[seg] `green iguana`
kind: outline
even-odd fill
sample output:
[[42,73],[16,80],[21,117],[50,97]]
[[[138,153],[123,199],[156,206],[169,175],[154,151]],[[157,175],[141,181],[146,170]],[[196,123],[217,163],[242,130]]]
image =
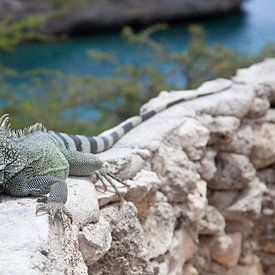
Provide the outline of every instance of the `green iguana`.
[[114,176],[104,170],[102,162],[94,153],[105,151],[121,138],[126,133],[139,124],[155,115],[155,114],[172,106],[178,103],[214,93],[220,91],[214,91],[207,93],[195,93],[163,105],[155,109],[129,119],[108,131],[96,137],[88,137],[80,135],[69,135],[48,130],[38,123],[22,130],[11,130],[9,122],[9,115],[5,114],[0,119],[0,193],[6,194],[19,197],[30,196],[43,196],[49,193],[48,199],[46,203],[40,203],[37,205],[36,214],[41,210],[48,212],[53,221],[57,213],[64,222],[64,215],[71,217],[64,205],[67,200],[67,187],[65,181],[69,175],[80,176],[86,176],[94,174],[103,184],[106,188],[105,180],[110,183],[117,193],[116,187],[113,181]]

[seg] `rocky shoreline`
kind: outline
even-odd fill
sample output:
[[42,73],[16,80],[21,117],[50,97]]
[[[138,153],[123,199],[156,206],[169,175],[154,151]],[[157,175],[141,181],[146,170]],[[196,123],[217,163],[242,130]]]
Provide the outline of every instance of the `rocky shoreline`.
[[[95,1],[89,0],[82,5],[78,5],[71,8],[66,12],[49,20],[46,25],[46,32],[51,34],[62,33],[85,33],[103,30],[118,28],[126,24],[138,26],[145,25],[160,21],[172,21],[182,19],[188,19],[196,17],[215,16],[231,12],[239,8],[244,0],[210,0],[206,1],[200,0],[112,0],[105,0]],[[34,14],[38,14],[52,11],[56,9],[56,1],[44,0],[39,1],[31,0],[4,0],[0,2],[0,18],[4,18],[8,15],[14,18],[21,18],[27,15]]]

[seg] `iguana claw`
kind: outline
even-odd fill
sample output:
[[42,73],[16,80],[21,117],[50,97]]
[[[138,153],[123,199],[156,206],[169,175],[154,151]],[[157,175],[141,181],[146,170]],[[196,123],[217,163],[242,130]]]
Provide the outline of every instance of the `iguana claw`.
[[120,195],[120,193],[117,188],[115,182],[116,181],[117,181],[123,185],[129,188],[130,186],[121,180],[119,179],[111,173],[106,170],[107,169],[101,168],[95,172],[95,175],[98,180],[100,180],[103,185],[104,189],[104,191],[107,191],[107,186],[105,181],[106,181],[112,186],[115,191],[116,194],[119,195]]
[[63,203],[59,202],[49,202],[47,203],[39,203],[36,208],[36,215],[37,215],[39,211],[44,211],[48,213],[50,218],[54,225],[55,221],[55,217],[59,216],[60,219],[63,225],[65,224],[65,215],[69,218],[72,223],[72,217],[71,213],[67,210]]

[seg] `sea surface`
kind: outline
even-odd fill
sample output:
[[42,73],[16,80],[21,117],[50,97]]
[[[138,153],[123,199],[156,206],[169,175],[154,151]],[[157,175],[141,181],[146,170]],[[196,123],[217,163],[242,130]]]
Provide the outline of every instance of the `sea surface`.
[[[118,31],[104,34],[93,34],[83,37],[76,37],[50,43],[27,43],[17,47],[15,51],[11,53],[0,52],[0,64],[15,69],[20,72],[38,68],[54,69],[69,73],[73,73],[79,75],[90,75],[103,76],[112,74],[112,66],[105,63],[94,61],[87,57],[87,53],[90,49],[94,49],[114,54],[121,64],[137,64],[150,62],[150,59],[142,47],[138,47],[124,40]],[[258,51],[268,42],[275,42],[275,0],[248,0],[244,2],[241,10],[229,15],[192,22],[202,24],[208,33],[208,42],[210,46],[216,43],[220,43],[224,45],[240,51],[254,53]],[[168,51],[177,52],[184,50],[188,44],[189,39],[187,29],[187,23],[171,24],[168,30],[160,32],[154,35],[154,39],[164,45]]]

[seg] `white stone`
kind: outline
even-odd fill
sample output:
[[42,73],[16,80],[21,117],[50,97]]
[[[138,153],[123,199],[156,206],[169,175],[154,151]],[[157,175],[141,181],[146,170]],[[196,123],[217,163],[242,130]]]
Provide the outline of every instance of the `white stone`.
[[263,194],[267,189],[265,184],[261,182],[257,179],[250,183],[250,184],[239,196],[232,205],[225,210],[224,215],[226,219],[235,220],[241,220],[245,217],[250,216],[248,215],[256,216],[260,214],[261,213],[262,205],[262,198]]
[[217,155],[216,159],[217,165],[216,164],[217,170],[213,179],[207,183],[209,187],[215,190],[235,190],[242,189],[247,186],[249,182],[250,182],[254,179],[256,175],[256,171],[254,167],[251,163],[248,157],[244,155],[222,152]]
[[198,169],[198,171],[203,179],[207,181],[209,181],[213,179],[215,174],[217,170],[215,162],[215,158],[217,154],[218,153],[214,150],[209,148],[207,148],[203,157],[200,162],[200,166]]
[[196,246],[194,241],[190,235],[184,227],[185,226],[181,226],[181,228],[175,231],[174,237],[172,243],[172,245],[169,251],[169,270],[168,274],[171,275],[178,275],[182,274],[184,265],[188,260],[192,259],[193,256],[196,251]]
[[132,181],[127,182],[130,187],[125,197],[125,200],[130,201],[134,203],[138,211],[138,217],[141,218],[147,216],[151,206],[155,203],[156,197],[156,192],[160,186],[160,181],[156,174],[151,171],[143,170],[137,174]]
[[159,202],[154,205],[151,209],[150,213],[147,218],[143,223],[143,227],[145,235],[145,243],[147,244],[148,254],[149,259],[157,257],[164,254],[168,251],[172,244],[173,239],[176,220],[175,216],[173,214],[173,208],[169,203],[165,202]]
[[233,139],[233,137],[240,125],[240,120],[237,118],[233,116],[217,116],[203,115],[198,118],[209,131],[210,133],[210,137],[209,144],[213,145],[211,144],[217,145],[230,143]]
[[186,200],[186,196],[193,190],[197,188],[196,183],[200,178],[200,175],[196,172],[196,168],[194,164],[188,158],[185,152],[175,148],[169,146],[162,145],[159,149],[153,160],[153,168],[159,176],[162,182],[162,186],[161,189],[167,197],[169,201],[176,202],[182,202]]
[[239,233],[234,233],[236,234],[231,234],[218,236],[215,238],[211,244],[211,255],[212,259],[221,264],[227,267],[232,267],[236,265],[237,264],[241,254],[241,241],[242,243],[241,234]]
[[190,160],[194,160],[193,161],[201,159],[204,153],[209,137],[209,130],[196,120],[190,118],[185,120],[183,124],[179,127],[177,134],[180,140],[180,144],[185,152],[186,152]]
[[253,101],[249,111],[247,115],[250,118],[256,118],[264,116],[267,113],[270,106],[270,102],[269,102],[268,98],[265,97],[265,98],[256,97]]
[[232,135],[232,139],[230,143],[226,144],[215,144],[215,148],[219,150],[235,153],[241,154],[249,156],[253,147],[254,142],[254,138],[252,129],[250,125],[244,124]]
[[254,126],[253,129],[254,142],[251,154],[251,159],[254,166],[258,169],[264,168],[271,165],[271,164],[275,163],[275,150],[274,146],[271,145],[275,143],[275,137],[274,133],[275,129],[275,125],[270,123],[262,123],[264,124]]
[[197,181],[194,189],[188,194],[187,199],[187,205],[192,215],[190,216],[191,220],[196,221],[200,220],[205,214],[206,213],[207,205],[207,196],[206,198],[207,192],[207,184],[204,180],[200,180],[198,181]]
[[99,219],[99,207],[97,199],[97,193],[95,187],[90,178],[67,178],[68,192],[68,200],[66,205],[68,210],[72,215],[74,221],[79,227],[83,227],[85,225],[92,222],[97,222]]
[[236,75],[233,79],[234,81],[239,82],[245,84],[251,84],[268,83],[273,81],[274,83],[274,75],[273,73],[275,69],[275,66],[274,59],[268,59],[264,61],[263,62],[251,65],[248,69],[238,69]]
[[111,236],[111,229],[109,224],[102,216],[96,224],[92,224],[86,225],[78,235],[79,245],[79,249],[83,257],[85,262],[88,266],[99,260],[103,256],[104,256],[111,246],[112,237]]
[[223,233],[225,228],[225,222],[224,218],[220,212],[214,207],[209,205],[207,208],[206,213],[202,220],[199,221],[199,234],[204,235],[214,235]]
[[151,265],[148,261],[148,255],[146,249],[145,250],[146,245],[144,233],[141,225],[137,218],[137,211],[133,203],[122,201],[123,202],[108,205],[102,208],[100,212],[102,217],[110,224],[112,238],[111,247],[101,258],[90,266],[89,267],[89,274],[97,275],[104,274],[120,275],[123,274],[144,274],[148,275],[152,273]]

